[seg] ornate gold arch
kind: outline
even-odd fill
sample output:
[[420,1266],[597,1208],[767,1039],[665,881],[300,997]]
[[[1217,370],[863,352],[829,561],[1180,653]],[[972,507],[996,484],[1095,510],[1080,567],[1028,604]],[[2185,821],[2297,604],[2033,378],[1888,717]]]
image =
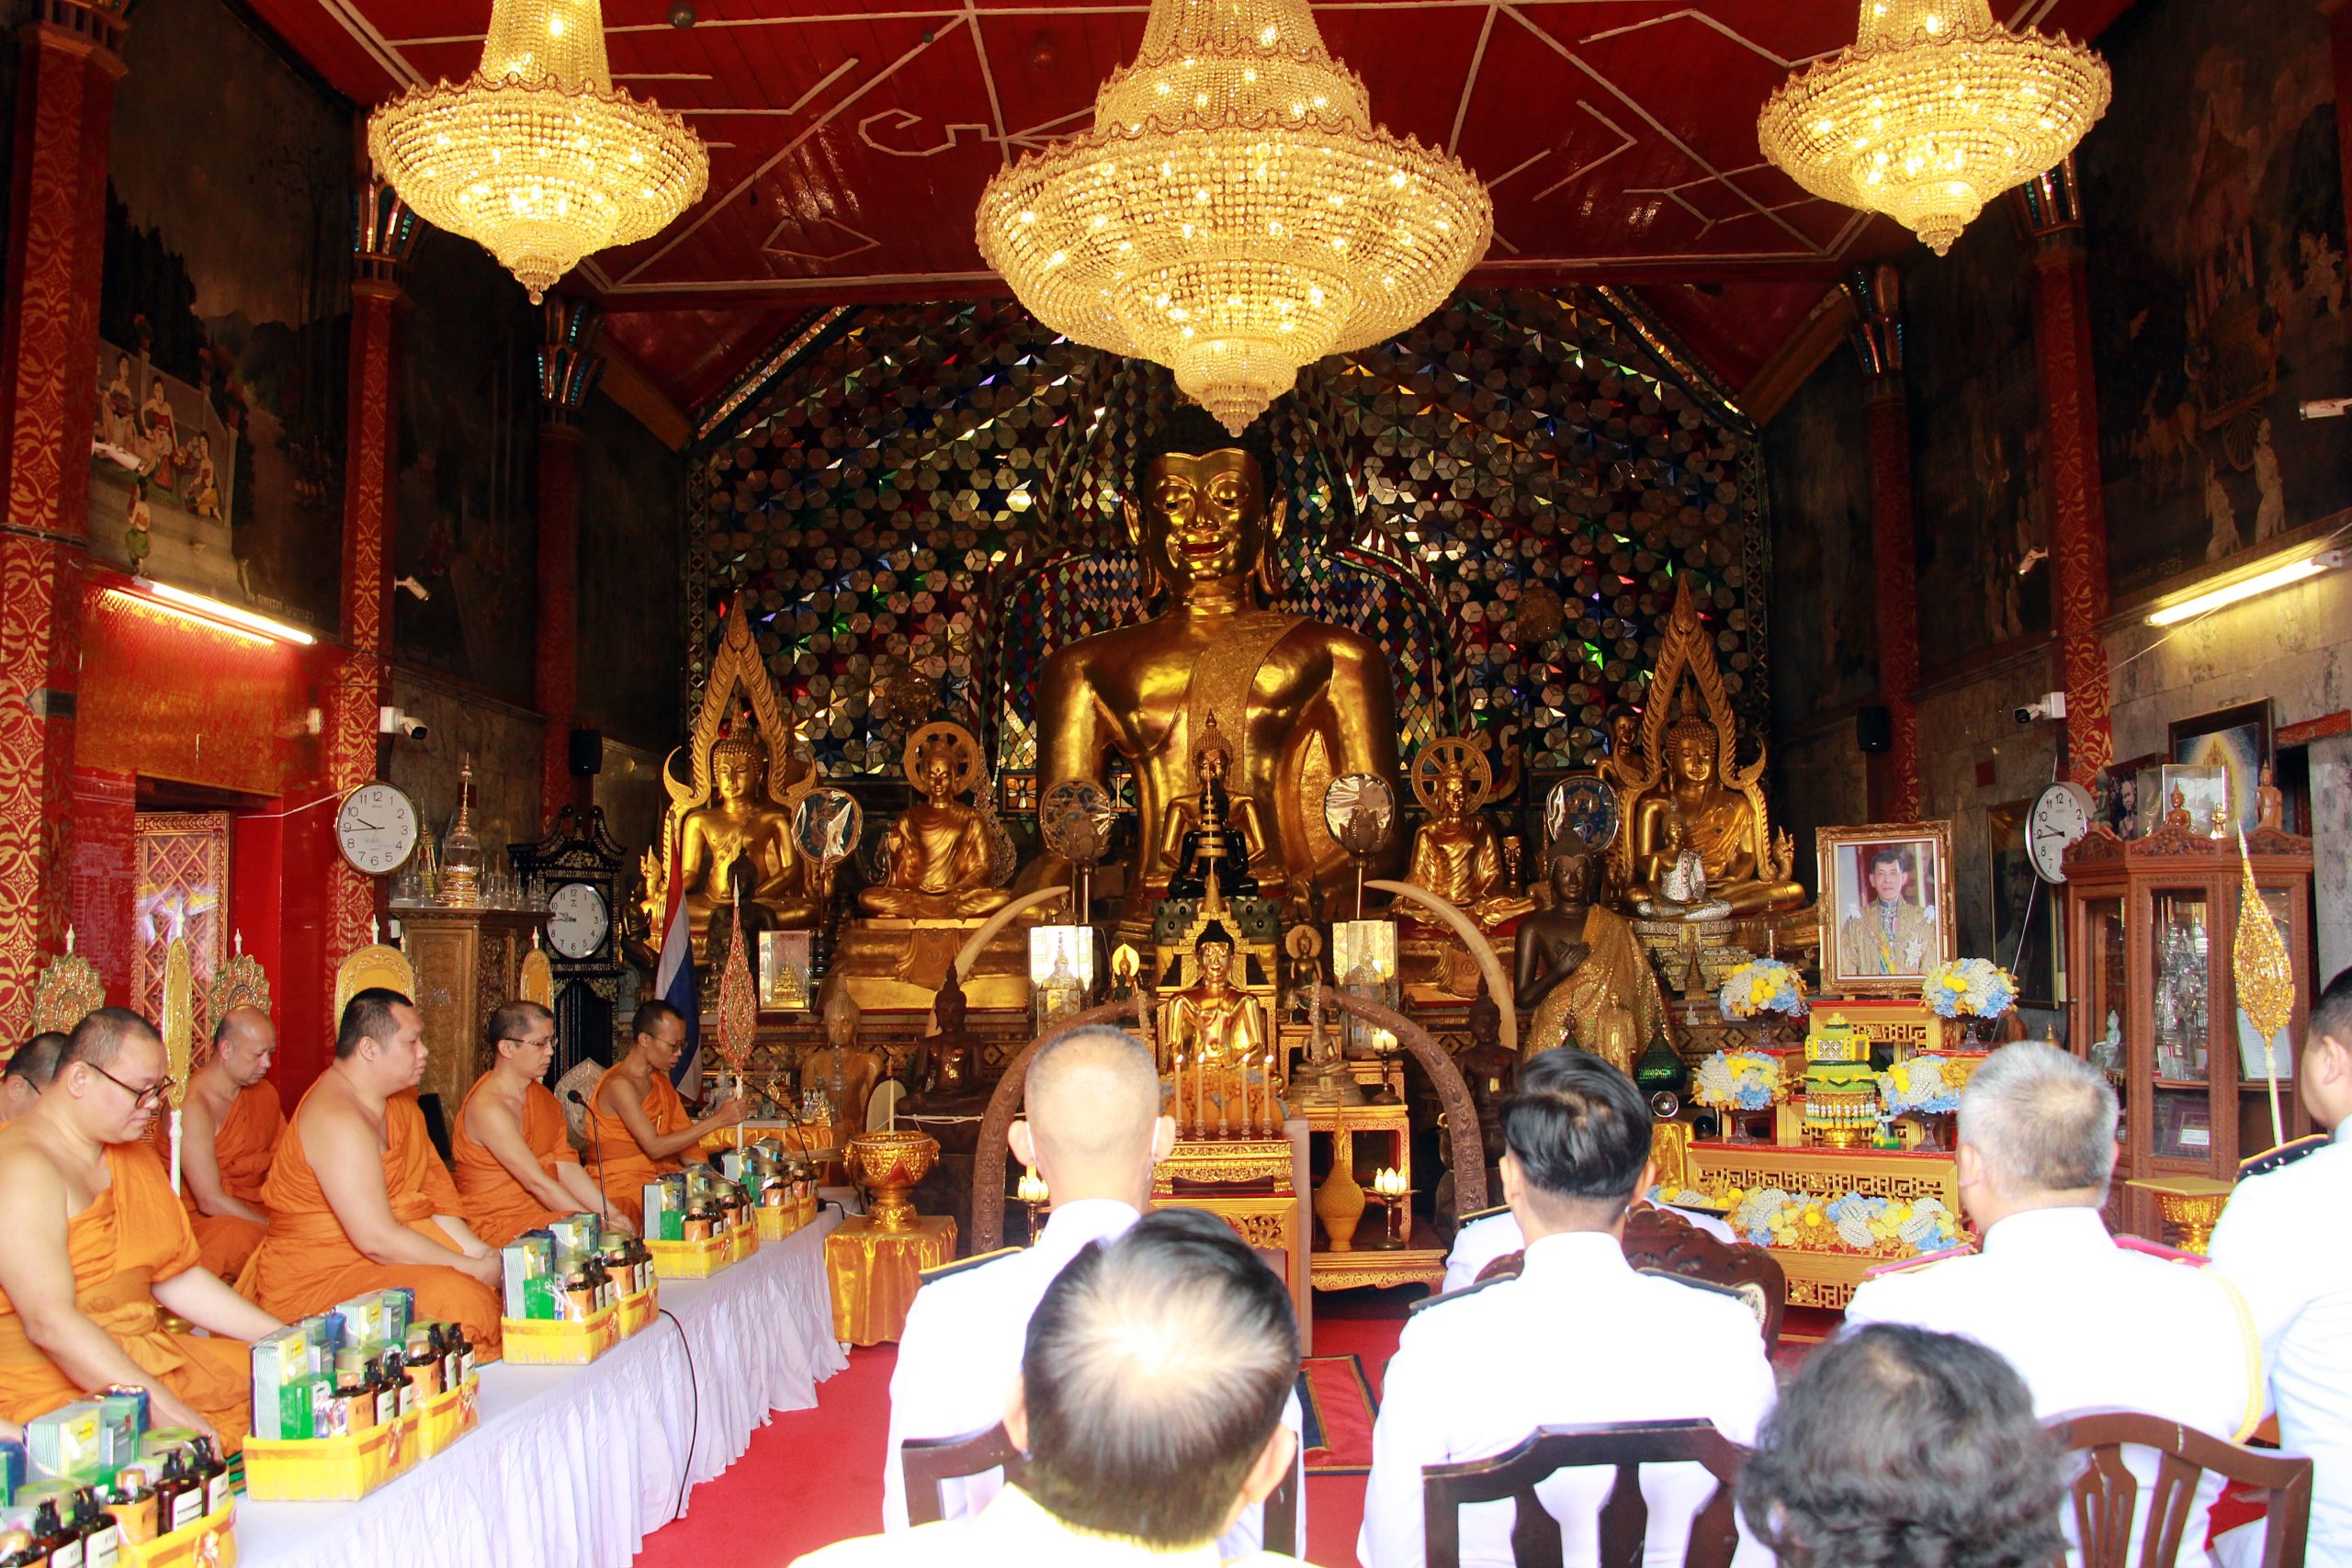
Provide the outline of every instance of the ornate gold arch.
[[673,819],[708,803],[712,792],[711,750],[736,708],[731,700],[739,692],[754,719],[765,754],[764,787],[771,801],[789,811],[815,786],[819,776],[813,758],[799,751],[796,718],[784,705],[760,653],[748,619],[749,590],[742,590],[735,597],[692,730],[689,750],[691,783],[681,781],[674,771],[675,750],[663,767],[663,781],[673,804]]

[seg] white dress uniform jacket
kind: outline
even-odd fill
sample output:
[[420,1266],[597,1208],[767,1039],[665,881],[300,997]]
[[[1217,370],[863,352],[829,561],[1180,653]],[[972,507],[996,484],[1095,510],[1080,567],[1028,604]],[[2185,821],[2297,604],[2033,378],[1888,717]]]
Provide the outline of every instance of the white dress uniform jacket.
[[2306,1561],[2312,1568],[2352,1568],[2352,1249],[2345,1240],[2345,1217],[2352,1209],[2352,1122],[2345,1122],[2328,1145],[2278,1170],[2240,1181],[2211,1241],[2213,1266],[2241,1288],[2265,1342],[2269,1400],[2278,1416],[2282,1451],[2310,1456],[2314,1463],[2312,1506]]
[[[1119,1237],[1141,1217],[1136,1209],[1114,1200],[1082,1200],[1056,1206],[1033,1247],[954,1266],[923,1282],[909,1309],[890,1385],[891,1405],[884,1473],[884,1529],[897,1532],[910,1528],[900,1450],[909,1438],[953,1438],[985,1429],[1002,1418],[1010,1393],[1019,1377],[1029,1320],[1053,1280],[1089,1243]],[[977,1514],[1003,1489],[1001,1470],[945,1485],[944,1523]],[[1257,1551],[1261,1540],[1262,1507],[1253,1506],[1221,1545],[1229,1557]],[[1295,1392],[1285,1408],[1285,1423],[1297,1432],[1303,1419]],[[1303,1484],[1298,1514],[1303,1540],[1306,1514]]]
[[[1523,1274],[1440,1299],[1413,1314],[1386,1371],[1357,1555],[1363,1568],[1419,1568],[1424,1562],[1423,1466],[1502,1454],[1541,1426],[1706,1417],[1734,1442],[1750,1446],[1776,1389],[1755,1315],[1736,1296],[1630,1268],[1613,1235],[1580,1231],[1546,1236],[1527,1247]],[[1660,1568],[1682,1563],[1690,1519],[1714,1489],[1713,1479],[1697,1465],[1645,1467],[1642,1483],[1651,1514],[1646,1562]],[[1584,1568],[1597,1561],[1597,1516],[1614,1472],[1589,1469],[1558,1472],[1538,1490],[1547,1510],[1561,1521],[1565,1568]],[[1504,1502],[1464,1508],[1460,1536],[1463,1568],[1510,1568],[1515,1505]],[[1629,1335],[1675,1347],[1672,1356],[1648,1359],[1623,1353]],[[1770,1563],[1770,1554],[1743,1540],[1740,1563]]]
[[[1523,1235],[1516,1218],[1506,1209],[1487,1212],[1461,1227],[1449,1252],[1440,1294],[1448,1294],[1474,1284],[1480,1271],[1494,1259],[1523,1249]],[[1739,1238],[1728,1224],[1712,1214],[1673,1207],[1671,1212],[1728,1245],[1737,1245]]]
[[[1846,1311],[1849,1328],[1883,1321],[1971,1337],[2001,1354],[2019,1371],[2042,1418],[2087,1408],[2113,1407],[2144,1412],[2234,1441],[2250,1429],[2258,1415],[2259,1355],[2239,1294],[2211,1269],[2119,1247],[2094,1208],[2066,1207],[2013,1213],[1989,1228],[1979,1254],[1947,1258],[1880,1276],[1860,1286]],[[2177,1559],[2179,1568],[2206,1565],[2206,1515],[2222,1485],[2210,1472],[2202,1478]],[[2150,1450],[2126,1450],[2125,1461],[2140,1482],[2140,1506],[2132,1535],[2134,1560],[2156,1467]]]
[[[975,1517],[937,1522],[904,1531],[845,1540],[797,1558],[793,1568],[1221,1568],[1218,1550],[1211,1544],[1186,1551],[1159,1551],[1139,1542],[1082,1532],[1057,1518],[1016,1487],[1003,1490]],[[1254,1552],[1233,1561],[1230,1568],[1302,1568],[1294,1559]]]

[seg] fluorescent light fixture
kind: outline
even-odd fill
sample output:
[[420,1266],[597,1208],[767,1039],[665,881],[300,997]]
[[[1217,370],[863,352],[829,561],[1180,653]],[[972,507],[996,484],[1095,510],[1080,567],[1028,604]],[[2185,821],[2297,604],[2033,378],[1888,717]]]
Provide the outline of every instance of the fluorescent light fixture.
[[2174,602],[2164,604],[2146,615],[2146,624],[2159,626],[2174,626],[2222,607],[2325,572],[2343,565],[2344,557],[2341,551],[2325,550],[2275,564],[2262,564],[2241,574],[2234,574]]
[[165,583],[141,580],[149,593],[170,607],[241,630],[299,645],[311,645],[317,640],[311,633],[239,607]]

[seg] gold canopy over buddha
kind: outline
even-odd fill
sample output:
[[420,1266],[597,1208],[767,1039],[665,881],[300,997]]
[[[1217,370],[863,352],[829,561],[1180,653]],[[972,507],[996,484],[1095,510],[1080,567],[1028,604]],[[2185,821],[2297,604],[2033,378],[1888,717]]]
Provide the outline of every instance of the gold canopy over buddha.
[[[1350,860],[1322,821],[1321,793],[1333,777],[1352,772],[1396,777],[1395,691],[1385,656],[1365,637],[1322,621],[1259,607],[1251,590],[1284,518],[1282,502],[1267,503],[1267,466],[1190,409],[1194,429],[1182,429],[1143,467],[1142,494],[1126,502],[1126,524],[1149,576],[1173,594],[1173,603],[1150,620],[1089,636],[1055,651],[1039,678],[1036,727],[1043,790],[1080,778],[1102,784],[1110,755],[1124,757],[1136,780],[1140,822],[1129,884],[1131,899],[1147,901],[1165,886],[1182,835],[1168,832],[1177,800],[1198,797],[1194,749],[1215,714],[1232,754],[1224,784],[1237,805],[1246,799],[1261,825],[1266,852],[1255,874],[1299,897],[1311,883],[1335,889],[1348,877]],[[1064,874],[1057,863],[1035,874],[1046,879]]]

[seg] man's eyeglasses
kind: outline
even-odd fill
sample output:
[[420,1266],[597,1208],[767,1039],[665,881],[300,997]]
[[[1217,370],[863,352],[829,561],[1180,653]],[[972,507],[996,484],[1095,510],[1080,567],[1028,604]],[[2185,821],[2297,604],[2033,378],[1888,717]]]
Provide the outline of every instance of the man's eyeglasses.
[[95,1065],[86,1061],[81,1064],[133,1096],[135,1109],[161,1105],[175,1086],[175,1080],[167,1077],[146,1089],[137,1089]]

